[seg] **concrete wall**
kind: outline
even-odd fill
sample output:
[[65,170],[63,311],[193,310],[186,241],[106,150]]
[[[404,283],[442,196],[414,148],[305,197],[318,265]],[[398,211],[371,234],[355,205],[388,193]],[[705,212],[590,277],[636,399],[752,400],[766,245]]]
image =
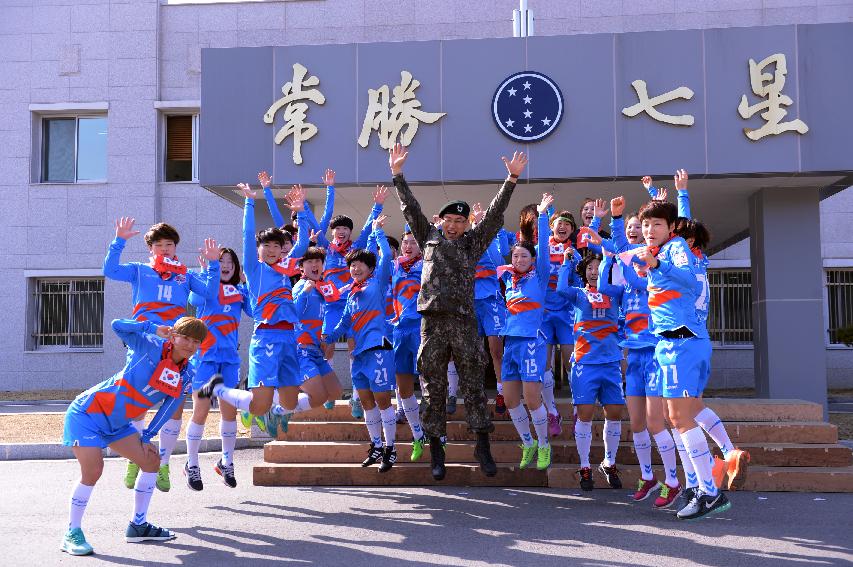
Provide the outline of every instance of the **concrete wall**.
[[[212,236],[224,243],[240,243],[239,216],[235,208],[194,184],[159,183],[159,117],[154,101],[200,99],[200,48],[215,47],[338,43],[422,39],[500,37],[511,36],[510,13],[518,4],[513,0],[488,1],[332,0],[161,6],[156,0],[112,1],[104,0],[4,0],[0,6],[0,190],[4,202],[0,210],[0,278],[6,285],[0,304],[5,317],[5,331],[0,339],[0,390],[86,387],[120,368],[125,353],[119,342],[107,329],[103,354],[25,353],[27,289],[24,270],[99,269],[116,217],[132,215],[143,230],[158,219],[174,223],[182,234],[181,255],[188,261],[203,237]],[[843,1],[680,1],[531,0],[537,35],[703,28],[853,21],[853,0]],[[76,185],[30,183],[32,148],[31,103],[64,103],[108,101],[109,105],[108,183]],[[853,244],[848,228],[853,217],[853,191],[849,190],[822,204],[823,256],[853,264]],[[718,351],[714,363],[719,367],[711,386],[748,382],[746,361],[753,355],[748,351]],[[106,282],[105,321],[129,314],[129,285]],[[851,350],[828,352],[829,384],[853,381]],[[129,243],[124,260],[145,260],[146,253],[140,236]],[[745,261],[742,244],[729,254]],[[242,325],[242,337],[248,337],[248,324]]]

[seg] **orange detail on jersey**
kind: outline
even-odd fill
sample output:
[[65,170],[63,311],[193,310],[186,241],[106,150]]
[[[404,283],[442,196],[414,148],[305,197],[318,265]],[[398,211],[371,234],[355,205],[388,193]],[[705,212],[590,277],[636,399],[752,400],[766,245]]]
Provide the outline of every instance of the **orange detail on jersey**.
[[633,333],[638,334],[648,329],[649,323],[649,316],[641,313],[629,313],[626,317],[626,325]]
[[109,392],[97,392],[86,411],[86,413],[96,413],[106,415],[111,415],[115,406],[116,394]]
[[577,334],[577,338],[575,342],[575,360],[579,362],[585,355],[589,354],[592,346],[589,340],[580,334],[583,331],[588,333],[600,341],[609,335],[618,332],[617,325],[607,321],[582,321],[574,325],[575,334]]
[[531,300],[525,297],[521,297],[508,300],[507,303],[507,309],[511,314],[516,315],[520,313],[534,310],[542,307],[540,303]]
[[421,289],[420,283],[412,280],[403,280],[398,282],[393,291],[394,296],[401,296],[406,299],[412,299]]
[[273,318],[279,306],[277,303],[273,302],[274,299],[292,300],[292,291],[288,288],[279,288],[271,292],[261,295],[258,300],[258,305],[263,304],[262,311],[262,319],[267,320]]
[[666,290],[656,287],[648,287],[649,295],[648,304],[650,308],[657,308],[674,299],[681,297],[681,293],[675,290]]
[[129,419],[134,420],[139,417],[145,414],[150,407],[150,405],[146,407],[140,407],[128,404],[125,404],[125,417]]
[[150,407],[151,403],[146,396],[139,392],[128,382],[122,378],[116,381],[116,386],[123,389],[122,394],[133,401]]
[[484,279],[490,277],[497,277],[497,271],[492,269],[488,269],[482,266],[477,265],[475,273],[475,279]]
[[320,328],[322,324],[322,320],[301,320],[303,331],[297,339],[297,344],[307,345],[311,345],[315,344],[312,333],[311,332]]
[[369,310],[367,311],[362,311],[358,313],[353,316],[353,329],[357,332],[361,330],[368,323],[379,315],[379,311],[375,310]]
[[174,319],[185,314],[185,308],[181,306],[176,306],[170,303],[160,302],[141,302],[135,306],[132,314],[132,318],[138,321],[144,321],[148,319],[145,316],[140,314],[140,312],[157,312],[160,317],[164,320],[169,320]]

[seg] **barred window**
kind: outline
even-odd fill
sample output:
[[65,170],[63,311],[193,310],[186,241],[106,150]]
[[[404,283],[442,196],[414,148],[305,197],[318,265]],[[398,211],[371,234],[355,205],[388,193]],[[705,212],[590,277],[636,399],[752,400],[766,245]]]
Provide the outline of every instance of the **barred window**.
[[846,327],[853,326],[853,268],[845,268],[841,269],[825,269],[828,318],[828,342],[832,345],[840,345],[844,344],[839,337],[839,331]]
[[57,350],[98,349],[103,348],[104,278],[76,278],[66,279],[50,278],[48,279],[35,279],[32,286],[31,307],[32,318],[31,327],[31,345],[34,350]]
[[709,311],[707,325],[711,340],[715,346],[752,345],[753,337],[751,287],[751,270],[719,269],[712,269],[707,271],[710,291]]

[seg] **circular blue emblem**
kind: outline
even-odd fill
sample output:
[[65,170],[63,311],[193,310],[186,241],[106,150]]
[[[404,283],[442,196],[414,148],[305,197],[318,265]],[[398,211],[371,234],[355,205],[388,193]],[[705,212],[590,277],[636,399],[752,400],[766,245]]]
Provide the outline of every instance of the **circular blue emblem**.
[[542,73],[528,71],[514,74],[503,81],[496,91],[493,98],[493,116],[495,123],[503,134],[517,142],[534,142],[544,139],[555,130],[563,115],[563,100],[561,92],[556,83]]

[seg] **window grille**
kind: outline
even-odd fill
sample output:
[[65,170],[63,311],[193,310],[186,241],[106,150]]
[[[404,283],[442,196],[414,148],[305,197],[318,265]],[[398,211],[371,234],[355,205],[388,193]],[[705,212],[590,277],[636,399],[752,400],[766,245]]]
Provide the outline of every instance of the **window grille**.
[[712,342],[716,346],[752,345],[753,340],[751,281],[751,270],[717,269],[708,269],[708,275],[710,298],[707,326]]
[[825,280],[827,300],[828,343],[832,345],[844,345],[839,336],[839,331],[844,328],[853,325],[853,268],[845,268],[841,269],[825,269]]
[[86,278],[58,279],[35,279],[31,300],[32,304],[32,345],[35,350],[101,349],[103,345],[104,284],[103,278]]

